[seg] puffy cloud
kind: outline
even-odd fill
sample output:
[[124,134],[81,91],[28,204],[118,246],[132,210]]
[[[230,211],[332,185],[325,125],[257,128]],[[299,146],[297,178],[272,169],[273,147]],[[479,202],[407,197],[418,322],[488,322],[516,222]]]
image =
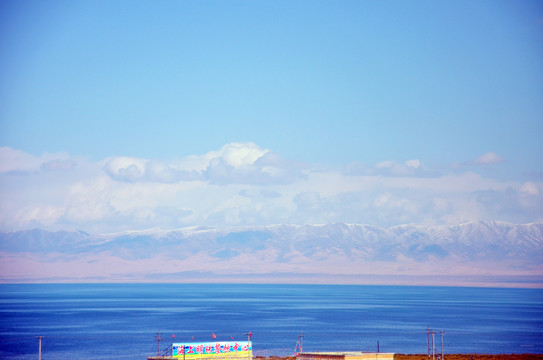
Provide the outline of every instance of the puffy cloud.
[[520,188],[520,192],[527,194],[536,196],[540,194],[539,188],[537,186],[534,182],[524,182]]
[[347,222],[389,226],[407,223],[428,225],[483,220],[501,220],[521,223],[541,220],[543,212],[543,185],[536,181],[503,181],[481,175],[477,168],[445,174],[426,168],[418,158],[403,162],[385,161],[373,167],[354,162],[343,170],[320,165],[312,167],[290,161],[271,151],[250,143],[232,143],[210,152],[169,161],[124,157],[115,157],[96,162],[60,154],[37,157],[9,148],[0,149],[0,229],[5,231],[37,227],[52,229],[75,228],[90,232],[105,232],[156,227],[172,228],[199,225],[214,227],[251,224]]
[[20,172],[37,171],[39,168],[41,163],[39,159],[35,157],[18,150],[16,150],[6,147],[2,147],[0,150],[0,173]]
[[414,159],[412,160],[407,160],[405,163],[406,166],[413,168],[419,168],[423,165],[422,164],[419,159]]
[[412,160],[408,160],[403,163],[400,163],[392,161],[385,161],[380,163],[375,166],[379,171],[376,172],[382,175],[395,176],[419,176],[423,174],[424,168],[421,162],[417,158]]
[[39,157],[34,156],[18,150],[7,147],[0,147],[0,174],[7,173],[24,173],[37,172],[41,170],[49,171],[66,170],[70,170],[76,166],[76,161],[73,159],[69,159],[66,154],[44,154]]
[[270,151],[262,149],[253,143],[231,143],[226,145],[221,149],[219,158],[225,163],[233,167],[237,168],[245,166],[253,165],[256,161],[264,155]]
[[146,182],[169,183],[173,183],[181,181],[189,181],[202,179],[202,175],[196,171],[184,169],[178,163],[168,164],[161,161],[124,157],[116,157],[110,159],[104,167],[105,172],[113,179],[117,181],[130,182]]
[[473,169],[479,169],[483,167],[488,167],[491,165],[495,165],[506,162],[503,158],[496,153],[491,151],[484,154],[472,160],[456,162],[452,163],[451,167],[452,169],[461,170],[468,168]]
[[109,175],[113,178],[117,180],[124,181],[136,181],[140,179],[144,176],[146,164],[146,160],[134,158],[124,157],[115,157],[108,162],[104,168]]
[[489,165],[501,163],[505,160],[494,152],[489,152],[482,155],[473,161],[474,164],[481,165]]
[[162,161],[124,157],[111,158],[104,167],[107,174],[116,181],[131,182],[147,182],[170,183],[199,180],[223,185],[230,184],[255,184],[286,183],[291,182],[301,175],[300,170],[288,161],[273,153],[268,150],[263,149],[252,143],[231,143],[226,145],[218,151],[212,151],[200,156],[191,156],[187,158],[167,163]]
[[392,161],[384,161],[377,164],[376,167],[380,169],[389,169],[394,167],[394,166],[398,164]]
[[232,143],[225,146],[213,157],[205,156],[209,159],[209,163],[204,173],[205,179],[212,183],[224,185],[229,184],[253,184],[257,185],[274,184],[283,184],[290,183],[303,176],[300,169],[299,164],[295,164],[268,150],[263,149],[252,143]]

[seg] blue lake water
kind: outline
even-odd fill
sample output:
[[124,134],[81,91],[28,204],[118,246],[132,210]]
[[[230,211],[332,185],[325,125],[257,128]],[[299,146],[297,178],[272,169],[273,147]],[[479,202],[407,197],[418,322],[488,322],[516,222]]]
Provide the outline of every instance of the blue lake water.
[[435,331],[435,349],[441,352],[441,336],[439,331],[444,330],[444,353],[543,353],[543,289],[531,289],[383,286],[301,285],[165,284],[0,284],[0,359],[37,359],[38,343],[36,336],[43,336],[42,355],[43,360],[62,359],[143,359],[157,353],[158,344],[155,337],[160,329],[163,339],[160,347],[165,348],[173,342],[193,342],[247,340],[246,333],[253,332],[253,355],[292,355],[298,336],[303,332],[303,351],[376,351],[378,342],[381,352],[409,353],[426,353],[428,348],[427,326]]

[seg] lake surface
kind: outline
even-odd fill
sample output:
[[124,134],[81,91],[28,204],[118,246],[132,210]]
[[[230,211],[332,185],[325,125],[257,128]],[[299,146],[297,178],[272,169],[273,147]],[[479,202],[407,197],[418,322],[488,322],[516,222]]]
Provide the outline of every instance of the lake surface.
[[300,332],[303,332],[303,351],[376,351],[378,344],[381,352],[409,353],[428,353],[428,327],[434,330],[436,351],[441,352],[441,331],[444,331],[444,353],[543,353],[543,289],[531,289],[384,286],[189,284],[0,284],[0,359],[38,359],[38,336],[43,336],[42,355],[43,360],[84,358],[89,359],[143,359],[157,353],[158,345],[155,336],[161,331],[163,349],[175,342],[247,341],[247,332],[253,332],[253,355],[292,355]]

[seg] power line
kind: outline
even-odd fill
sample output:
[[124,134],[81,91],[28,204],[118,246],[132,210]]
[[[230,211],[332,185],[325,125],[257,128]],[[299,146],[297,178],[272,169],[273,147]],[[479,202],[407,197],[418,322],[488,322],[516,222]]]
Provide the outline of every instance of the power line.
[[[432,360],[435,360],[435,335],[438,331],[431,330],[429,326],[428,326],[427,330],[428,348],[428,359],[432,358]],[[441,359],[439,360],[444,360],[444,341],[443,339],[444,335],[444,331],[440,329],[441,341]],[[432,342],[430,346],[430,343],[430,335],[432,339]]]

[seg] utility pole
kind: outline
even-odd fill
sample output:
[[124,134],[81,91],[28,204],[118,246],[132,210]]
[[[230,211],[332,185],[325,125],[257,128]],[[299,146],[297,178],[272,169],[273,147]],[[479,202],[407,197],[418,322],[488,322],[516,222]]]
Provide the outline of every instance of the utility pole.
[[[435,334],[438,332],[434,330],[431,330],[428,325],[427,331],[428,345],[428,360],[435,360],[436,347],[435,340]],[[438,354],[438,359],[440,360],[444,360],[444,331],[440,329],[441,343],[441,359]],[[431,345],[430,343],[430,333],[432,338]]]
[[163,339],[161,338],[160,329],[158,332],[158,335],[156,336],[155,337],[158,343],[158,347],[157,356],[160,356],[160,343]]
[[430,343],[430,329],[428,324],[427,331],[427,351],[428,359],[430,359],[431,350]]
[[432,360],[435,360],[435,331],[430,332],[432,333]]
[[[431,330],[428,325],[427,331],[428,345],[428,359],[431,360],[429,359],[435,360],[435,335],[438,331]],[[442,347],[442,359],[443,357],[443,332],[441,329]],[[432,340],[430,345],[430,333],[431,334],[431,338]]]
[[440,331],[441,337],[441,360],[444,360],[444,356],[443,343],[443,338],[444,334],[443,330]]
[[39,339],[39,360],[41,360],[42,356],[41,358],[42,349],[41,351],[42,347],[42,342],[43,336],[36,336],[35,338]]

